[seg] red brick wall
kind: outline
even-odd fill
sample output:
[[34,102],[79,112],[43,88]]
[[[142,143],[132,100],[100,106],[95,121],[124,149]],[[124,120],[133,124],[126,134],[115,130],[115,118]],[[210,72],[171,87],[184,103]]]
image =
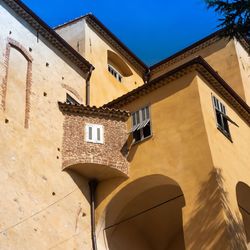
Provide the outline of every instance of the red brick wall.
[[[96,164],[105,165],[118,170],[127,175],[128,173],[128,163],[125,156],[121,152],[122,149],[127,140],[128,135],[127,133],[126,122],[111,119],[103,118],[80,116],[75,115],[71,115],[65,114],[64,129],[63,148],[62,152],[63,162],[64,169],[75,164],[82,163],[92,163]],[[100,144],[90,143],[85,141],[85,124],[87,123],[103,125],[104,129],[104,144]]]

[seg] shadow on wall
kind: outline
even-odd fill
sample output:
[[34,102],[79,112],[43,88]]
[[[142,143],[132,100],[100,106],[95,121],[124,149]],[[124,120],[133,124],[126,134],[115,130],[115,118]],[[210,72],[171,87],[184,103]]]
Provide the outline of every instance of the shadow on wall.
[[237,202],[238,202],[239,209],[241,213],[243,221],[247,239],[247,242],[250,249],[250,187],[246,184],[242,182],[239,182],[236,187]]
[[150,175],[136,180],[129,184],[118,193],[111,201],[107,208],[106,218],[105,222],[106,226],[105,230],[107,242],[107,249],[112,250],[145,250],[149,249],[160,250],[170,249],[185,250],[182,217],[182,208],[185,204],[184,196],[181,189],[177,183],[168,177],[160,175]]
[[235,216],[230,209],[228,198],[223,186],[224,180],[221,173],[221,170],[216,169],[210,173],[208,181],[202,184],[196,203],[197,205],[190,220],[185,226],[185,241],[188,249],[194,249],[205,250],[209,249],[224,250],[228,249],[241,250],[247,249],[245,243],[245,235],[240,219]]
[[88,180],[77,173],[71,170],[67,170],[66,172],[67,172],[78,187],[81,191],[82,193],[89,203],[90,203],[90,196],[88,184]]
[[[123,182],[128,178],[118,177],[117,178],[113,178],[105,180],[102,181],[98,183],[97,190],[99,190],[95,193],[97,194],[96,201],[96,207],[98,207],[101,202],[114,190]],[[68,170],[65,172],[67,172],[78,187],[81,191],[82,193],[88,201],[89,203],[90,201],[90,196],[88,184],[90,180],[90,179],[85,178],[77,172],[73,170]],[[87,184],[87,189],[86,187]]]

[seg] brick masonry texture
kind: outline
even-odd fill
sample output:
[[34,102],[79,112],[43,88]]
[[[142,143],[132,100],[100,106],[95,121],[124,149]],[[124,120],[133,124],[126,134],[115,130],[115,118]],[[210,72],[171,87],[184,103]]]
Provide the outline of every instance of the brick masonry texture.
[[[63,162],[63,170],[73,165],[81,163],[86,164],[86,163],[104,165],[118,170],[124,174],[128,176],[128,163],[125,156],[124,157],[122,153],[122,149],[126,143],[128,135],[127,133],[126,122],[113,119],[102,118],[90,116],[82,116],[70,114],[65,114],[64,129],[63,148],[62,152]],[[87,123],[103,125],[104,129],[104,144],[89,143],[85,141],[85,125]]]
[[7,42],[5,56],[4,64],[5,68],[5,76],[2,83],[1,95],[2,99],[1,104],[3,110],[5,111],[6,109],[6,100],[8,80],[8,76],[9,64],[10,54],[11,48],[17,49],[27,60],[28,64],[27,65],[26,88],[25,107],[25,120],[24,127],[27,128],[29,127],[29,123],[30,103],[31,88],[32,80],[32,63],[33,59],[27,50],[18,42],[11,38],[7,38]]

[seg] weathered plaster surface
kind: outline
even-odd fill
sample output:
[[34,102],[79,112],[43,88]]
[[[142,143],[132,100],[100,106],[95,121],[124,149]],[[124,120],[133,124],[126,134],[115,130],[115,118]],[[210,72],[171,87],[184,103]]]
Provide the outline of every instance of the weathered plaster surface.
[[[100,106],[138,87],[143,84],[142,76],[135,70],[134,66],[129,63],[125,58],[121,56],[121,57],[131,70],[133,74],[128,77],[123,77],[122,83],[115,79],[108,71],[108,50],[112,51],[116,53],[118,52],[105,41],[88,25],[84,19],[80,19],[80,20],[71,24],[62,27],[55,30],[77,50],[77,43],[81,44],[81,48],[79,51],[87,60],[95,66],[95,69],[92,74],[90,86],[90,91],[91,95],[90,99],[91,105]],[[83,44],[85,46],[83,50],[82,48]]]
[[[26,130],[23,124],[18,123],[14,118],[8,116],[4,110],[0,108],[0,150],[1,154],[0,161],[0,202],[1,206],[0,217],[0,249],[8,250],[17,249],[90,249],[91,242],[90,231],[89,202],[88,203],[89,194],[87,180],[77,175],[61,172],[62,160],[61,156],[64,118],[58,107],[57,101],[65,102],[67,90],[62,87],[62,83],[67,84],[81,95],[83,101],[85,97],[85,80],[81,72],[58,51],[41,36],[37,37],[37,32],[28,25],[0,1],[0,84],[2,89],[4,80],[6,76],[6,48],[11,38],[17,42],[33,58],[32,65],[32,84],[30,90],[29,126]],[[17,112],[21,112],[21,107],[17,107]],[[18,91],[12,88],[13,91]]]

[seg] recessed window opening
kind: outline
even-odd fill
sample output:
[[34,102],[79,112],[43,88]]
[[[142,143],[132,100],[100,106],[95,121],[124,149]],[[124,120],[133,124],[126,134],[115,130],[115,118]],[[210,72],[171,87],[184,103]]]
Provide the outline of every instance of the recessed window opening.
[[104,143],[104,130],[102,125],[94,124],[86,124],[85,129],[85,138],[86,142],[88,142],[102,144]]
[[137,111],[132,114],[132,132],[134,140],[134,142],[137,142],[142,141],[152,135],[150,117],[149,107],[147,106]]
[[66,94],[66,102],[67,104],[76,105],[80,105],[79,102],[78,102],[71,96],[67,93]]
[[214,96],[212,96],[212,99],[215,112],[217,124],[217,128],[225,135],[230,139],[232,139],[231,138],[228,121],[232,121],[230,122],[235,123],[227,116],[226,111],[226,109],[224,105]]
[[120,82],[122,82],[122,78],[123,78],[121,74],[112,66],[109,64],[108,65],[108,71]]

